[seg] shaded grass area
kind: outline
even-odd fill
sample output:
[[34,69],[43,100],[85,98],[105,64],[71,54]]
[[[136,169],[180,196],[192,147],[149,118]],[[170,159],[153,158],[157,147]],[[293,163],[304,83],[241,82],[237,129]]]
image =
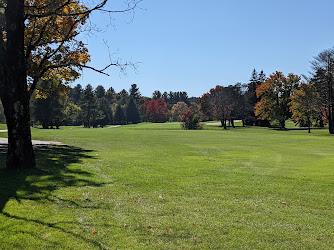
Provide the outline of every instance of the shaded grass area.
[[[34,139],[60,141],[72,146],[37,150],[38,169],[18,174],[1,171],[0,184],[1,190],[0,243],[3,248],[21,247],[54,248],[153,248],[164,249],[168,248],[223,249],[235,248],[300,249],[310,248],[329,249],[334,247],[334,234],[332,230],[334,202],[334,147],[333,138],[327,131],[317,130],[310,135],[303,131],[278,131],[261,128],[237,128],[224,131],[221,127],[210,125],[199,131],[182,131],[178,123],[152,124],[146,123],[115,128],[91,129],[68,127],[57,130],[33,130]],[[1,154],[0,163],[4,162]]]
[[[90,246],[101,247],[99,243],[88,237],[84,237],[80,232],[83,226],[78,222],[74,212],[76,208],[91,210],[97,209],[96,204],[94,204],[88,199],[81,201],[71,198],[71,190],[83,187],[97,188],[107,184],[92,180],[92,173],[86,171],[76,167],[70,167],[71,164],[79,163],[86,159],[93,159],[94,157],[88,154],[93,151],[71,146],[56,146],[58,147],[38,148],[36,153],[38,168],[33,170],[28,170],[19,172],[9,171],[3,168],[0,169],[0,210],[1,232],[0,236],[1,248],[19,248],[32,247],[36,248],[53,247],[75,247],[80,246],[85,247]],[[4,148],[2,148],[0,156],[0,163],[4,167],[5,159]],[[56,195],[57,191],[65,187],[69,191],[60,195]],[[47,235],[40,232],[46,229],[48,230]],[[62,240],[62,237],[67,237],[66,241]],[[80,231],[76,232],[75,228]],[[53,238],[54,234],[57,238]],[[74,240],[74,244],[70,243]]]

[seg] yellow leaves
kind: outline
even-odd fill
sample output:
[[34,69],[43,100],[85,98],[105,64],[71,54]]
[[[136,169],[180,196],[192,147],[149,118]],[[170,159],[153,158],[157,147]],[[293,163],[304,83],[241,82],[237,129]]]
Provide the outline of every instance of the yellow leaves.
[[[25,42],[26,50],[32,48],[30,55],[30,63],[28,63],[28,76],[34,78],[39,69],[40,64],[43,60],[43,67],[53,67],[44,74],[43,79],[52,79],[58,82],[64,83],[73,81],[79,77],[81,68],[78,64],[85,65],[91,60],[88,54],[88,50],[82,42],[75,40],[76,35],[79,33],[80,26],[84,24],[89,15],[78,15],[78,13],[86,11],[87,7],[77,1],[57,0],[26,0],[25,4],[28,6],[34,6],[38,8],[27,7],[25,10],[28,15],[25,32]],[[35,18],[32,15],[47,15]],[[56,9],[57,15],[49,13],[55,13]],[[47,61],[42,59],[48,57]]]
[[35,94],[35,98],[38,99],[47,99],[49,95],[47,93],[40,90],[36,89]]

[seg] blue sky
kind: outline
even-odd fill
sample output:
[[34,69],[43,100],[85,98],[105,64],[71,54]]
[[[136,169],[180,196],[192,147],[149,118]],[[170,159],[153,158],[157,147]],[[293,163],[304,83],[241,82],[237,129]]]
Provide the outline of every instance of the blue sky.
[[[130,67],[125,77],[116,67],[108,70],[110,77],[85,69],[81,78],[76,81],[73,85],[78,83],[84,86],[88,84],[95,86],[100,84],[107,88],[112,87],[117,91],[124,89],[128,90],[131,84],[136,83],[144,96],[151,96],[154,90],[167,91],[187,91],[189,96],[200,96],[216,85],[228,85],[238,82],[247,83],[253,69],[262,70],[268,75],[277,70],[284,73],[307,74],[310,69],[310,60],[323,50],[334,46],[334,0],[256,0],[252,1],[244,0],[143,0],[140,5],[141,9],[137,9],[133,19],[131,15],[119,14],[113,15],[112,26],[106,27],[110,22],[109,17],[100,13],[94,15],[91,20],[103,30],[90,37],[84,37],[83,41],[87,43],[92,59],[90,66],[102,68],[109,63],[108,47],[114,59],[120,58],[124,61],[140,62],[136,73]],[[122,8],[121,0],[115,0],[111,2],[113,9]]]

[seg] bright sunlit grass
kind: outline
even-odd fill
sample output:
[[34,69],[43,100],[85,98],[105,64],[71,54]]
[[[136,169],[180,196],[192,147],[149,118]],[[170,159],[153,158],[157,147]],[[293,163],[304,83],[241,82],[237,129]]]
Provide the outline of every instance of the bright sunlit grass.
[[[37,150],[37,169],[20,173],[11,173],[1,170],[0,177],[0,228],[0,244],[3,249],[22,248],[70,248],[77,249],[100,248],[137,248],[160,249],[178,248],[217,249],[235,248],[258,249],[329,249],[334,247],[333,221],[334,217],[334,142],[327,130],[314,130],[309,134],[305,131],[280,131],[257,127],[229,129],[225,131],[217,125],[206,125],[203,130],[193,131],[180,130],[180,123],[170,123],[158,124],[145,123],[114,128],[86,129],[79,127],[62,127],[58,130],[33,129],[33,139],[59,141],[69,145]],[[6,159],[2,153],[0,160],[3,167]]]

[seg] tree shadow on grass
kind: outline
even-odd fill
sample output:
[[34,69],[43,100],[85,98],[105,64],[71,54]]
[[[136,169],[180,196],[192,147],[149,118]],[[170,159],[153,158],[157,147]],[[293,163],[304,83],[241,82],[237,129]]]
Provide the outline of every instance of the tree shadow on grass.
[[[85,159],[90,159],[94,158],[91,154],[92,150],[86,150],[77,147],[67,146],[39,147],[35,149],[36,155],[37,169],[21,171],[9,171],[5,169],[6,155],[6,148],[2,146],[0,150],[0,213],[5,216],[11,219],[38,223],[42,221],[36,220],[23,216],[19,216],[12,213],[10,209],[6,209],[7,202],[14,199],[20,203],[25,200],[32,200],[41,203],[60,202],[69,207],[96,209],[96,207],[88,202],[76,202],[75,200],[56,197],[52,192],[63,187],[82,187],[86,186],[93,187],[99,187],[108,183],[97,182],[92,180],[94,174],[84,170],[80,167],[70,166],[71,164],[78,163]],[[84,241],[88,241],[96,246],[101,247],[99,243],[88,239],[80,235],[62,228],[55,223],[44,223],[50,228],[62,231],[64,233],[69,234]],[[71,224],[76,222],[68,221]]]

